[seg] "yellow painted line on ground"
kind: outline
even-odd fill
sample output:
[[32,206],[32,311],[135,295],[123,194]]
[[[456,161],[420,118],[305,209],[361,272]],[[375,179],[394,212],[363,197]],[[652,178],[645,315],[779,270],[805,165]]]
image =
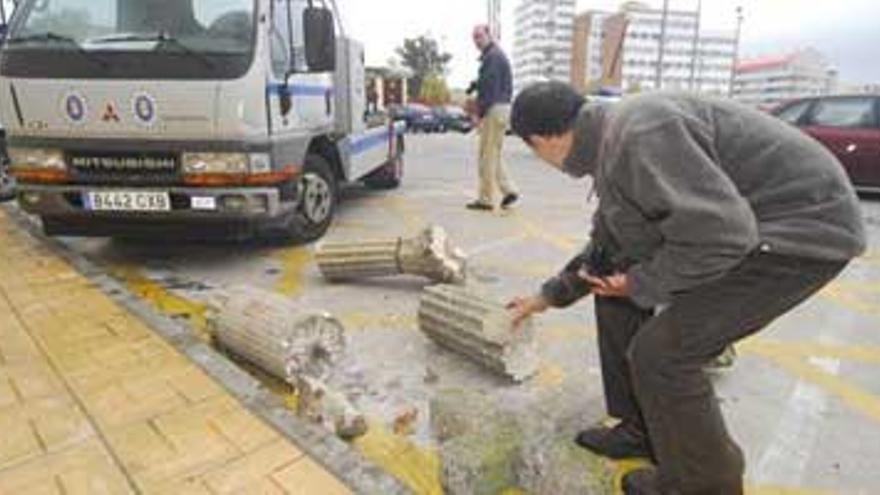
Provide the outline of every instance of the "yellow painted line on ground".
[[162,313],[175,318],[182,318],[186,320],[199,337],[207,341],[210,337],[208,334],[207,321],[208,306],[203,303],[195,302],[172,293],[168,290],[145,276],[136,268],[125,266],[119,266],[110,268],[111,274],[122,281],[132,293],[152,305]]
[[534,383],[540,387],[545,388],[556,388],[562,385],[566,377],[566,373],[560,366],[553,364],[545,363],[538,369],[538,373],[534,378]]
[[406,234],[409,235],[413,234],[425,227],[426,223],[422,214],[421,208],[414,203],[404,198],[389,196],[379,200],[381,206],[391,211],[401,218],[404,228]]
[[849,290],[842,284],[832,283],[820,292],[819,296],[856,312],[871,316],[880,317],[880,305],[875,301],[867,300],[860,291]]
[[794,487],[783,487],[764,485],[754,486],[756,485],[747,485],[745,488],[745,494],[748,495],[831,495],[836,492],[831,492],[806,488]]
[[874,421],[880,422],[880,397],[872,394],[859,387],[808,363],[806,359],[780,349],[752,342],[739,348],[740,350],[764,357],[803,380],[819,386],[839,399],[850,408],[857,412]]
[[312,253],[309,249],[300,247],[279,250],[272,256],[281,264],[281,275],[275,287],[275,291],[286,296],[295,296],[300,294],[303,289],[303,280],[306,269],[312,261],[313,257]]
[[403,483],[415,493],[421,495],[440,495],[444,493],[440,481],[440,459],[437,450],[421,448],[416,445],[406,437],[392,432],[380,424],[371,422],[367,434],[354,441],[354,445],[365,457],[379,466]]
[[545,229],[536,223],[526,218],[521,214],[516,213],[510,215],[526,234],[533,238],[543,241],[566,253],[573,253],[581,247],[577,242],[569,238],[564,237],[551,232]]
[[800,358],[823,357],[880,365],[880,347],[868,346],[854,346],[832,345],[815,342],[804,342],[800,341],[788,342],[759,338],[755,338],[743,342],[737,347],[747,351],[758,347],[765,352],[774,354]]
[[416,329],[418,325],[417,317],[414,315],[408,315],[396,313],[378,313],[363,311],[354,311],[340,314],[338,317],[348,331],[360,331],[368,328],[391,329],[407,331]]

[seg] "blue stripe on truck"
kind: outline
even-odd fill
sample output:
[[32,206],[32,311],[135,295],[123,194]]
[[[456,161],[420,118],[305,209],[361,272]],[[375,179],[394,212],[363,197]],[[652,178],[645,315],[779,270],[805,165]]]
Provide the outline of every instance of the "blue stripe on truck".
[[[335,89],[331,86],[328,86],[301,84],[292,84],[287,86],[291,96],[300,96],[323,97],[327,95],[328,93],[332,95]],[[267,87],[267,92],[271,95],[280,95],[285,85],[283,84],[269,84]]]
[[351,138],[349,142],[349,149],[352,155],[360,154],[380,144],[387,144],[390,138],[392,132],[397,135],[402,134],[405,130],[405,123],[401,122],[395,122],[392,128],[386,127],[381,130],[368,131],[367,133]]

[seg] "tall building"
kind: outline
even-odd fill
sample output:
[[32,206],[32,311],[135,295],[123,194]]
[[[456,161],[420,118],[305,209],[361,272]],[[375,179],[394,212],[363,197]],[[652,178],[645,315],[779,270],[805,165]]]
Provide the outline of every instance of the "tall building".
[[741,102],[755,106],[768,107],[792,99],[803,97],[828,94],[836,91],[837,79],[837,72],[820,52],[808,48],[789,54],[742,60],[738,65],[734,89],[734,97]]
[[657,82],[661,37],[665,37],[660,86],[664,89],[692,90],[707,93],[728,94],[736,51],[736,38],[733,34],[701,32],[698,11],[669,10],[666,15],[665,36],[663,30],[663,11],[638,2],[626,2],[617,13],[590,11],[577,18],[573,51],[579,59],[572,64],[572,80],[576,87],[613,86],[626,90],[656,88]]
[[573,24],[576,0],[521,0],[516,9],[513,57],[514,90],[518,91],[532,83],[545,80],[557,80],[571,82],[571,57],[573,33]]

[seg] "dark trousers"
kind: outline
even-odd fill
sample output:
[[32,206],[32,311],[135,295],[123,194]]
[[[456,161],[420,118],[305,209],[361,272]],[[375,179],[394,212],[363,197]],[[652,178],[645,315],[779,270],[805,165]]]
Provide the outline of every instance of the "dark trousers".
[[655,455],[661,487],[665,493],[688,495],[722,495],[742,493],[743,454],[727,431],[713,388],[703,368],[729,345],[758,331],[812,295],[833,279],[848,264],[757,252],[721,278],[674,296],[668,307],[656,313],[641,309],[626,299],[596,297],[596,309],[599,344],[607,408],[610,415],[625,420],[638,421],[646,428]]

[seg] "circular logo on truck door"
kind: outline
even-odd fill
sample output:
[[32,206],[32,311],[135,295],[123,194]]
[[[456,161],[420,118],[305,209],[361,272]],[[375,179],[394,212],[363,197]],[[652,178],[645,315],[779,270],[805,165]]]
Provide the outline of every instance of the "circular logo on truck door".
[[153,124],[156,119],[156,105],[155,100],[151,95],[142,92],[134,95],[132,102],[132,110],[138,122],[148,126]]
[[84,98],[80,94],[73,92],[75,93],[69,93],[63,98],[62,103],[64,113],[68,121],[74,124],[78,124],[82,123],[86,120],[88,111],[87,104]]

